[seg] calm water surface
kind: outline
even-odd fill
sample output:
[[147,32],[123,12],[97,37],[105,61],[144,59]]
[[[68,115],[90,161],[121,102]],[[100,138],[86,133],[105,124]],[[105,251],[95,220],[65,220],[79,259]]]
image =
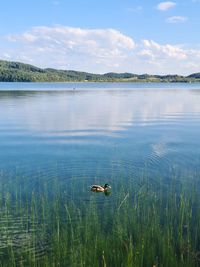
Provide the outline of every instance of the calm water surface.
[[[44,194],[45,188],[48,188],[47,193],[49,199],[53,198],[54,191],[58,188],[63,202],[72,200],[76,203],[95,201],[101,206],[105,201],[112,210],[118,204],[116,197],[120,188],[124,187],[125,193],[129,192],[130,184],[138,187],[141,183],[141,175],[147,173],[150,180],[156,185],[162,176],[162,184],[170,182],[171,173],[175,173],[177,180],[192,179],[200,170],[200,84],[102,84],[52,84],[0,83],[0,173],[1,213],[0,224],[3,230],[6,215],[4,211],[6,195],[9,191],[10,204],[12,207],[12,199],[21,192],[20,202],[27,201],[27,197],[32,196],[33,192],[41,199]],[[23,218],[13,211],[9,213],[9,223],[6,227],[6,234],[1,231],[0,242],[0,250],[5,248],[9,245],[8,238],[13,241],[13,246],[32,250],[30,242],[31,230],[28,237],[22,224]],[[96,195],[90,192],[89,186],[94,183],[109,183],[112,187],[112,192],[110,196]],[[50,245],[47,237],[41,249],[39,245],[34,247],[38,252],[38,257],[42,256]],[[35,229],[31,221],[28,228]],[[24,214],[26,221],[29,214]],[[45,225],[52,224],[48,220]]]

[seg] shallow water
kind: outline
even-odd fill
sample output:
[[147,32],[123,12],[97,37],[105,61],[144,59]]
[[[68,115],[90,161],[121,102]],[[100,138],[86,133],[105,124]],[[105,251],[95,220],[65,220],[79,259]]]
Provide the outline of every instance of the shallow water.
[[[31,210],[27,209],[26,214],[22,215],[14,200],[19,196],[22,207],[34,193],[39,200],[46,194],[50,210],[53,205],[55,192],[59,187],[60,202],[67,202],[73,200],[74,204],[96,202],[99,206],[106,205],[111,209],[119,206],[118,191],[123,187],[126,195],[129,190],[130,185],[137,188],[141,186],[141,175],[148,174],[148,178],[156,185],[160,176],[163,184],[169,184],[171,177],[171,172],[175,173],[177,182],[189,178],[191,182],[200,169],[200,84],[194,84],[97,84],[69,84],[40,84],[0,83],[0,190],[1,194],[0,243],[0,256],[4,256],[4,248],[9,246],[11,242],[14,249],[20,249],[35,250],[36,257],[42,257],[51,246],[48,237],[48,230],[44,235],[40,235],[41,224],[30,219]],[[112,187],[112,194],[108,197],[101,194],[95,195],[90,192],[89,186],[94,183],[104,184],[109,183]],[[43,224],[48,228],[52,221],[47,220]],[[38,240],[32,242],[32,235],[34,231],[38,234],[33,236]],[[64,222],[66,218],[60,218]]]

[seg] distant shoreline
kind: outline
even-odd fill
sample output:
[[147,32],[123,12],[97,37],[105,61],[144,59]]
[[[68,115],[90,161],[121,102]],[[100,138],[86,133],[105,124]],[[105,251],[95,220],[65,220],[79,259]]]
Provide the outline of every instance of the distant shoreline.
[[152,82],[146,81],[119,81],[115,80],[117,81],[61,81],[63,82],[59,81],[0,81],[0,83],[53,83],[58,83],[62,84],[67,83],[65,84],[78,83],[76,84],[82,83],[86,83],[84,84],[90,83],[88,84],[97,83],[126,83],[143,84],[141,83],[148,84],[157,84],[161,83],[166,84],[174,84],[178,83],[187,84],[191,84],[200,83],[200,80],[190,81],[192,82],[186,81],[156,81]]
[[87,84],[98,83],[127,83],[142,84],[157,84],[161,83],[166,84],[175,84],[179,83],[186,84],[195,84],[200,83],[200,79],[196,79],[192,81],[132,81],[120,80],[116,80],[110,81],[112,80],[96,81],[47,81],[19,81],[1,81],[0,79],[0,83],[50,83],[70,84],[77,83],[75,84],[83,83]]
[[0,60],[0,82],[49,82],[72,83],[94,83],[98,82],[102,83],[105,82],[110,83],[114,82],[121,83],[195,83],[200,82],[200,72],[191,74],[187,76],[177,75],[176,74],[172,75],[155,75],[145,74],[121,73],[116,73],[112,72],[103,74],[96,74],[85,72],[69,70],[61,70],[49,68],[44,69],[36,67],[32,65],[16,62]]

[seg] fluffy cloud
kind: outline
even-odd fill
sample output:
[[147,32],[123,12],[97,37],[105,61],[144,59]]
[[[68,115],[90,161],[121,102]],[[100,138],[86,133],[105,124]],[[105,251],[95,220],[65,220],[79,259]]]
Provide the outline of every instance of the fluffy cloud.
[[169,2],[162,2],[157,5],[157,9],[161,11],[166,11],[176,6],[176,4],[177,3],[173,2],[167,1]]
[[145,51],[146,55],[150,54],[150,57],[152,57],[156,59],[162,58],[169,59],[183,60],[187,59],[187,52],[180,48],[180,47],[167,44],[165,45],[161,45],[151,40],[143,40],[143,45],[145,49],[141,51]]
[[173,17],[169,17],[167,20],[168,23],[182,23],[186,21],[187,21],[187,17],[181,16],[171,16]]
[[65,44],[68,48],[72,49],[75,47],[87,48],[92,45],[93,48],[104,49],[109,47],[111,48],[116,47],[120,49],[133,49],[135,46],[134,41],[129,37],[123,34],[116,30],[112,29],[85,29],[68,27],[60,26],[55,27],[36,27],[22,34],[8,36],[12,41],[16,41],[20,40],[25,42],[42,44],[43,42],[50,41],[55,44]]
[[199,72],[200,68],[200,62],[199,64],[200,56],[200,50],[196,49],[186,48],[184,45],[159,44],[152,40],[143,40],[140,46],[139,56],[141,57],[141,63],[143,60],[145,67],[150,69],[152,73],[164,73],[162,74],[171,73],[186,75],[195,72]]
[[[97,65],[104,65],[110,66],[110,64],[116,65],[123,62],[126,58],[128,53],[135,49],[135,44],[133,39],[113,29],[86,29],[58,26],[53,27],[36,27],[22,34],[8,36],[9,41],[21,43],[24,48],[24,52],[31,54],[35,59],[36,57],[42,66],[42,61],[47,61],[45,65],[52,65],[55,67],[67,68],[71,66],[74,68],[78,69],[84,61],[85,66],[89,65],[93,68]],[[47,60],[47,56],[49,56],[49,60]],[[100,67],[98,71],[101,71]],[[81,67],[83,69],[87,68]]]
[[112,71],[119,72],[124,72],[126,71],[134,73],[164,74],[168,73],[187,74],[194,72],[199,72],[200,68],[200,49],[194,49],[188,48],[183,45],[161,44],[152,40],[143,40],[136,43],[132,38],[114,29],[84,29],[59,26],[53,27],[35,27],[23,33],[9,36],[7,41],[7,45],[0,44],[0,58],[10,60],[19,61],[32,64],[41,67],[52,67],[62,69],[70,69],[86,71],[96,73],[103,73]]

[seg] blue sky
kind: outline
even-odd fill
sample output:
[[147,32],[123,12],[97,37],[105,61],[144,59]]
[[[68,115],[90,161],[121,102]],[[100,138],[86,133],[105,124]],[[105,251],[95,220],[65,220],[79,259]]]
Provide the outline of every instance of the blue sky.
[[0,2],[0,59],[20,61],[42,67],[51,67],[63,69],[70,69],[101,73],[112,71],[119,72],[148,73],[166,74],[170,73],[187,74],[200,71],[200,36],[199,32],[200,24],[200,0],[155,1],[135,0],[103,0],[99,1],[89,0],[29,0],[20,0],[16,1],[6,0]]

